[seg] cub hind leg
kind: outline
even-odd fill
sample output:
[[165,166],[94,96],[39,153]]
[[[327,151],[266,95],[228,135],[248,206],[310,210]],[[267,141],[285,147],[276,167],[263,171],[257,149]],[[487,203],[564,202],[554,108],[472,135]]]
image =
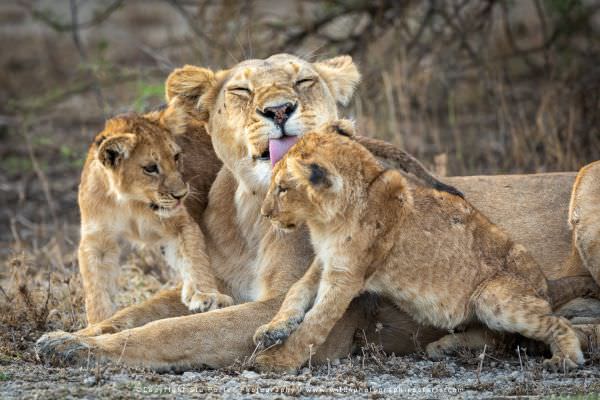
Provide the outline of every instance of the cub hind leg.
[[492,330],[518,333],[526,337],[544,342],[550,346],[553,357],[544,361],[544,367],[554,369],[564,368],[571,369],[583,364],[584,360],[579,339],[571,325],[566,319],[552,315],[552,310],[549,302],[536,295],[534,289],[525,284],[517,278],[509,275],[500,275],[482,285],[473,299],[476,316]]
[[497,332],[491,331],[485,327],[478,326],[469,328],[463,332],[459,332],[448,334],[437,340],[428,344],[426,350],[428,357],[435,360],[440,359],[449,354],[454,353],[462,349],[481,351],[485,347],[489,350],[494,349],[503,339],[503,335]]

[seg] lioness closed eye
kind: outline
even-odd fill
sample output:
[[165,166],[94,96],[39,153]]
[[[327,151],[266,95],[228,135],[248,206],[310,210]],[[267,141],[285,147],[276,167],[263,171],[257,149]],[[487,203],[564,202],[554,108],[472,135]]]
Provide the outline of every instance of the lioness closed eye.
[[[255,342],[270,347],[284,340],[283,345],[269,348],[256,358],[260,367],[282,369],[297,368],[306,360],[307,350],[323,344],[334,325],[341,317],[354,297],[366,290],[385,296],[422,323],[448,330],[478,322],[494,330],[518,333],[548,343],[554,356],[543,364],[548,367],[572,368],[584,362],[578,338],[567,320],[551,315],[551,306],[546,299],[547,281],[540,268],[531,256],[464,199],[417,184],[395,170],[385,170],[368,151],[349,136],[354,133],[349,121],[340,121],[302,137],[275,167],[270,187],[261,211],[276,226],[287,229],[306,223],[316,254],[315,260],[307,272],[289,291],[278,313],[271,322],[259,328],[254,336]],[[431,356],[439,356],[435,341],[426,348]]]
[[178,270],[183,277],[182,302],[193,312],[201,312],[232,305],[234,301],[228,296],[220,293],[216,279],[213,275],[205,248],[204,237],[193,217],[198,218],[206,206],[209,188],[221,164],[213,153],[208,136],[199,125],[188,123],[184,112],[171,105],[165,109],[144,115],[124,115],[107,121],[105,128],[96,138],[88,153],[79,188],[79,203],[81,214],[81,240],[78,253],[79,263],[84,285],[88,323],[93,324],[110,317],[115,311],[114,298],[119,257],[119,239],[125,239],[137,244],[160,245],[170,265]]

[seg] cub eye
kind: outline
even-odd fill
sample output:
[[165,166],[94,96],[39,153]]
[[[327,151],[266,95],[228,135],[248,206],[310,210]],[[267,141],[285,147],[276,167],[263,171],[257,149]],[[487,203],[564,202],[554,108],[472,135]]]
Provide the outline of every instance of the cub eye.
[[298,87],[308,87],[312,86],[316,81],[315,78],[310,77],[308,78],[304,78],[299,80],[295,82],[295,86]]
[[158,166],[156,163],[152,163],[142,167],[144,172],[147,174],[153,175],[158,174],[159,171]]
[[277,187],[277,193],[280,194],[286,193],[288,189],[279,185]]
[[226,89],[229,90],[227,91],[235,95],[246,97],[250,96],[252,93],[250,89],[246,87],[238,86],[240,87],[237,86]]

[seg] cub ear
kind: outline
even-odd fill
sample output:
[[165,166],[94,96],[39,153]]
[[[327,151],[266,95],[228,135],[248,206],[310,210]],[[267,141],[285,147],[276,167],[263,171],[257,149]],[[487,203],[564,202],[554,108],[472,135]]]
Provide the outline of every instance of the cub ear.
[[357,85],[360,82],[361,76],[351,57],[347,55],[345,55],[312,64],[326,82],[336,101],[342,105],[347,105],[351,99]]
[[351,138],[355,135],[355,131],[354,122],[350,120],[345,119],[341,119],[336,121],[326,124],[325,131],[332,134],[337,134]]
[[[371,186],[371,190],[384,190],[388,196],[400,201],[405,205],[410,207],[413,203],[413,198],[406,178],[398,171],[393,169],[384,171],[381,175]],[[382,184],[377,184],[378,181]]]
[[206,111],[202,104],[201,98],[215,86],[217,81],[214,73],[212,70],[189,65],[175,69],[168,77],[165,84],[165,90],[166,100],[169,104],[175,98],[179,98],[181,106],[187,111],[191,111],[195,110]]
[[322,166],[316,163],[310,163],[308,166],[309,175],[308,176],[308,180],[311,185],[316,186],[326,187],[327,188],[332,186],[332,183],[330,179],[329,172]]
[[309,185],[313,187],[326,188],[333,186],[332,174],[324,165],[311,161],[301,160],[293,158],[288,164],[290,171],[293,175],[300,176]]
[[163,112],[160,118],[160,123],[168,129],[174,136],[180,135],[185,133],[187,129],[189,114],[185,111],[185,107],[181,103],[180,98],[175,98],[167,107]]
[[108,138],[102,141],[99,145],[97,152],[97,157],[104,166],[108,168],[114,168],[120,164],[123,160],[128,158],[135,146],[136,142],[136,137],[132,134],[120,134]]

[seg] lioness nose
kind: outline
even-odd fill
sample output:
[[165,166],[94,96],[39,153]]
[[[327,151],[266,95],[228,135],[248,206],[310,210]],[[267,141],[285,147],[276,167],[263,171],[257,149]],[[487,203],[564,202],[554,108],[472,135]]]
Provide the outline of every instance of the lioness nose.
[[177,192],[171,192],[170,194],[174,199],[179,200],[186,196],[188,192],[187,188]]
[[258,113],[263,116],[274,121],[278,126],[283,126],[285,123],[296,109],[297,105],[289,102],[275,106],[269,107],[264,108],[263,110],[257,109]]

